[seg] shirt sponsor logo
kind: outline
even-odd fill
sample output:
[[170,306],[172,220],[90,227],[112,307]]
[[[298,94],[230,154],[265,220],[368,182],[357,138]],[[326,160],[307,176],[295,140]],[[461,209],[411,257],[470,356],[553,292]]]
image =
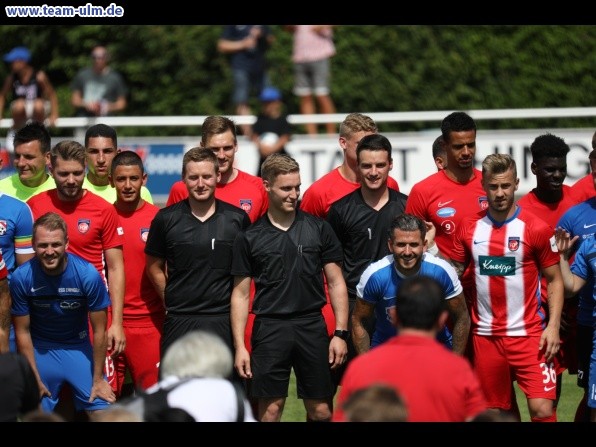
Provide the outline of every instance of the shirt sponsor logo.
[[486,256],[479,256],[479,260],[480,274],[487,276],[511,276],[515,275],[515,257]]
[[84,234],[88,232],[90,228],[90,219],[79,219],[78,222],[77,227],[78,231],[82,234]]
[[61,301],[59,305],[62,310],[75,310],[79,309],[82,305],[79,301]]
[[0,220],[0,236],[5,235],[8,229],[8,225],[6,220]]
[[510,251],[516,251],[519,249],[520,243],[520,237],[509,237],[508,242],[508,247]]
[[442,208],[438,210],[437,211],[436,213],[438,217],[445,218],[453,216],[456,214],[456,210],[454,208],[448,207],[446,208]]
[[240,199],[240,208],[243,209],[248,215],[252,210],[252,200],[250,199]]
[[142,242],[146,243],[148,237],[149,229],[150,228],[141,228],[140,231],[140,237],[142,241]]
[[58,290],[59,293],[80,293],[80,289],[78,288],[67,288],[62,287],[58,288]]

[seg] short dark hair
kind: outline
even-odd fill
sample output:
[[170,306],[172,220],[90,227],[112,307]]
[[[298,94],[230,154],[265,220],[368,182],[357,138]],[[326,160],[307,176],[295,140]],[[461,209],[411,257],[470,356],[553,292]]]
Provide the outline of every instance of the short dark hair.
[[443,140],[443,136],[439,135],[434,141],[432,145],[432,150],[433,158],[444,155],[445,153],[444,147],[442,145]]
[[394,230],[398,229],[402,231],[420,231],[421,236],[422,240],[425,240],[426,232],[426,225],[424,221],[418,217],[414,215],[410,214],[402,214],[397,216],[392,220],[388,230],[388,235],[389,239],[393,240],[394,234]]
[[570,150],[570,149],[566,142],[561,138],[555,135],[548,133],[546,133],[535,138],[530,147],[532,155],[533,162],[536,162],[541,159],[548,158],[565,158]]
[[389,140],[384,136],[380,134],[369,134],[371,135],[364,136],[359,142],[356,148],[357,160],[359,163],[360,159],[360,154],[363,150],[382,151],[386,151],[388,154],[388,158],[391,162],[392,158],[392,146]]
[[466,113],[461,111],[457,111],[450,114],[444,118],[441,124],[441,131],[443,139],[446,143],[450,141],[450,136],[451,132],[457,132],[472,131],[476,132],[477,129],[475,121]]
[[16,147],[22,144],[28,143],[32,141],[39,141],[40,143],[42,153],[47,154],[51,149],[51,137],[47,128],[41,123],[34,121],[27,124],[16,132],[13,142],[13,146]]
[[404,279],[401,283],[396,298],[396,312],[400,327],[424,330],[430,330],[434,327],[443,311],[446,310],[445,295],[443,289],[436,279],[423,275],[415,275]]
[[113,143],[115,148],[117,148],[117,134],[115,129],[105,124],[100,123],[95,125],[91,126],[86,130],[84,143],[86,148],[88,146],[88,142],[90,138],[102,137],[111,139]]
[[144,169],[143,162],[140,156],[135,152],[130,150],[126,150],[118,153],[114,158],[111,165],[109,174],[113,176],[115,170],[117,166],[137,166],[141,169],[141,174],[144,174]]

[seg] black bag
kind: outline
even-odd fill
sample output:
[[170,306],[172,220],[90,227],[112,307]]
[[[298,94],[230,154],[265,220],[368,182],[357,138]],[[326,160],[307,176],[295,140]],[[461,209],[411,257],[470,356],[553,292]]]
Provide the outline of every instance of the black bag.
[[[195,420],[188,412],[180,408],[170,407],[167,401],[167,397],[168,393],[180,385],[195,378],[186,378],[165,388],[161,388],[153,393],[147,393],[141,392],[139,396],[143,399],[144,405],[144,420],[147,422],[201,422]],[[244,422],[245,414],[244,398],[245,394],[241,385],[234,381],[230,381],[234,387],[236,393],[238,410],[236,422]]]

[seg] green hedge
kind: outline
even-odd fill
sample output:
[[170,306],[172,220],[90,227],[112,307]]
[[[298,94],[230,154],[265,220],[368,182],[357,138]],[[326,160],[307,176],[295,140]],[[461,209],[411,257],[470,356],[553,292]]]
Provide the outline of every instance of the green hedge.
[[[596,105],[594,74],[596,63],[596,27],[579,25],[483,26],[345,25],[335,29],[336,54],[332,61],[332,94],[338,113],[478,109],[564,107],[590,107]],[[97,43],[105,43],[112,51],[112,66],[123,74],[130,88],[128,115],[188,115],[233,114],[234,110],[229,100],[232,84],[227,57],[216,52],[216,42],[223,27],[215,25],[84,25],[80,26],[4,25],[0,29],[3,55],[15,45],[26,45],[32,50],[34,66],[45,69],[58,91],[62,116],[72,116],[69,83],[79,69],[90,63],[89,50]],[[291,35],[280,25],[273,25],[276,41],[268,53],[271,78],[284,94],[288,113],[298,113],[298,102],[292,94]],[[483,121],[478,124],[485,128],[539,127],[594,127],[594,118]],[[121,129],[121,135],[167,135],[196,134],[199,130],[186,128],[142,128]],[[405,131],[436,127],[436,123],[381,124],[382,131]],[[9,72],[8,64],[2,64],[0,71],[2,78]]]

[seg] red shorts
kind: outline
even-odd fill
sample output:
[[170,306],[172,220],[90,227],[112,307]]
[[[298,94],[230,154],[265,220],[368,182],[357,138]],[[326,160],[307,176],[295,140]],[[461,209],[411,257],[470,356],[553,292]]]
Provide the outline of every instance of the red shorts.
[[[570,374],[577,374],[578,357],[577,352],[577,323],[578,299],[576,295],[575,297],[564,300],[562,312],[562,319],[566,325],[565,329],[561,328],[560,333],[560,348],[554,359],[556,374],[559,375],[568,370]],[[548,304],[544,296],[541,306],[547,318],[549,313]],[[546,287],[545,283],[542,287]]]
[[557,374],[560,374],[567,369],[569,374],[577,374],[578,369],[577,340],[577,317],[578,307],[577,298],[572,299],[565,299],[563,307],[563,317],[566,323],[566,328],[560,331],[561,344],[560,349],[556,356],[555,363]]
[[163,330],[163,325],[164,315],[161,319],[157,321],[147,318],[147,324],[140,326],[135,322],[135,326],[124,325],[124,331],[126,339],[126,347],[123,353],[112,359],[115,373],[115,379],[111,384],[117,396],[121,395],[123,384],[125,383],[126,371],[128,368],[136,389],[141,389],[145,390],[156,383],[158,379],[159,370],[161,338]]
[[520,388],[528,398],[542,398],[556,400],[556,374],[553,362],[545,363],[544,352],[538,349],[540,336],[515,337],[499,336],[490,337],[473,334],[472,339],[474,366],[482,387],[489,408],[497,408],[510,411],[512,400],[512,379],[516,379]]

